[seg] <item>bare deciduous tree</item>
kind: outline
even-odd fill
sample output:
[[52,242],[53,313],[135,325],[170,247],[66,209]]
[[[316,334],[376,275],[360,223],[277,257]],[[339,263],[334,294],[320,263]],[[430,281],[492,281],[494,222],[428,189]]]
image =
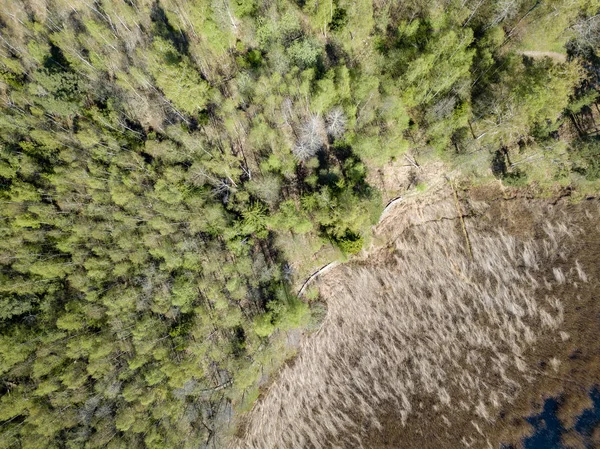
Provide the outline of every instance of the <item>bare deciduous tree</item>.
[[593,15],[595,16],[582,18],[575,23],[572,27],[575,34],[575,43],[580,50],[584,50],[586,47],[589,48],[596,49],[600,48],[600,14]]
[[346,118],[343,109],[340,107],[335,107],[328,113],[326,122],[327,128],[327,134],[331,136],[336,139],[341,137],[344,133],[346,128]]
[[515,17],[518,11],[520,4],[519,0],[501,0],[496,3],[495,9],[495,13],[491,22],[490,27],[493,27],[506,20],[509,20]]
[[449,116],[453,111],[456,105],[457,100],[455,96],[448,96],[441,99],[433,105],[431,109],[428,114],[430,120],[434,121],[441,120]]
[[315,155],[325,142],[325,129],[322,116],[316,114],[312,114],[308,118],[300,130],[300,138],[292,150],[295,156],[300,160],[304,161]]

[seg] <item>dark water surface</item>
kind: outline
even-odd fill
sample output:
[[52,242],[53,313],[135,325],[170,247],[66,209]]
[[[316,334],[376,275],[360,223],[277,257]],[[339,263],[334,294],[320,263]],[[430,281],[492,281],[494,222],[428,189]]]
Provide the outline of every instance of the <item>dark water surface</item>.
[[[534,433],[529,437],[524,439],[523,444],[525,449],[566,449],[561,443],[561,437],[565,431],[556,414],[559,402],[557,398],[551,398],[546,400],[542,412],[538,415],[527,418],[527,420],[534,428]],[[578,417],[574,428],[582,438],[588,449],[595,449],[591,440],[591,435],[595,427],[600,425],[600,390],[598,386],[591,390],[590,395],[594,405],[592,409],[585,410]]]

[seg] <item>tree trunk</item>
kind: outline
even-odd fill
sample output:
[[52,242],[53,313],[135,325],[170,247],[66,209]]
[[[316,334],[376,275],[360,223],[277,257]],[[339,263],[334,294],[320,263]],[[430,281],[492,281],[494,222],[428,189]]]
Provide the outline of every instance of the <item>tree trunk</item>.
[[477,138],[475,134],[470,120],[468,120],[468,123],[470,131],[474,140],[478,139]]

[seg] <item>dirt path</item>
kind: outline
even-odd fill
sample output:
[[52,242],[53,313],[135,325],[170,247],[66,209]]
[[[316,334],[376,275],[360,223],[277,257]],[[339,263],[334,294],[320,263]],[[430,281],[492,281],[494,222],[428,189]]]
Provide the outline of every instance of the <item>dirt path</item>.
[[525,56],[530,57],[534,59],[540,59],[544,57],[548,57],[558,62],[566,62],[567,56],[564,54],[556,52],[544,51],[523,51],[519,52]]

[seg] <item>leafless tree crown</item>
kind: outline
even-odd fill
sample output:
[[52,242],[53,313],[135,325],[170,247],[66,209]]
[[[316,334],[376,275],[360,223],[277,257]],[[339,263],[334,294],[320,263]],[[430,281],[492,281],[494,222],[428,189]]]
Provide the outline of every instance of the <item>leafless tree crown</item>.
[[575,23],[572,28],[575,34],[575,43],[580,49],[584,49],[585,47],[589,47],[596,49],[600,48],[600,14],[593,15],[595,16],[582,18]]
[[325,129],[322,116],[316,114],[311,114],[302,126],[300,131],[300,135],[299,139],[293,148],[293,153],[298,159],[303,161],[313,157],[324,144],[325,142]]
[[327,128],[327,134],[331,136],[336,139],[341,137],[344,133],[346,128],[346,118],[343,109],[340,107],[335,107],[328,113],[326,122]]

